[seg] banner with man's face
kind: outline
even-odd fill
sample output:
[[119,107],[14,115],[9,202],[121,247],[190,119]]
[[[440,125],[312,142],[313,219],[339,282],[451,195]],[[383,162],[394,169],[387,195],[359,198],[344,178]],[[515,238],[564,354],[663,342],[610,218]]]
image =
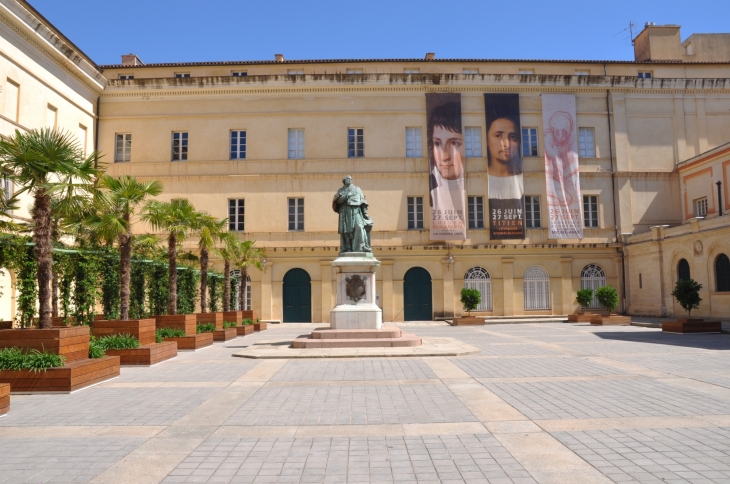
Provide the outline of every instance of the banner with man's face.
[[427,126],[427,136],[429,156],[430,204],[431,215],[430,226],[430,240],[466,240],[465,184],[465,171],[463,137],[461,114],[461,98],[459,93],[427,93],[426,98]]
[[583,231],[579,177],[578,136],[575,95],[571,94],[542,94],[542,101],[547,203],[549,222],[549,239],[583,239]]
[[524,192],[522,158],[520,150],[520,137],[519,94],[484,94],[487,134],[488,188],[490,239],[525,239],[524,214]]

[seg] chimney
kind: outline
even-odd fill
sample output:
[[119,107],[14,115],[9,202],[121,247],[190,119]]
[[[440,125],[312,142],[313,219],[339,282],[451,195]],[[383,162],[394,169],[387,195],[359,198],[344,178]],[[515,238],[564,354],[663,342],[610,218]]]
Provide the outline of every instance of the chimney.
[[425,58],[425,60],[434,60],[435,56],[435,53],[426,53]]
[[144,65],[144,64],[138,56],[132,53],[131,53],[127,55],[122,55],[122,65]]
[[284,55],[282,54],[275,54],[275,61],[278,62],[284,62],[285,60]]
[[634,40],[635,62],[658,61],[676,61],[681,62],[683,59],[679,25],[656,25],[652,22],[647,22],[643,30],[637,36]]

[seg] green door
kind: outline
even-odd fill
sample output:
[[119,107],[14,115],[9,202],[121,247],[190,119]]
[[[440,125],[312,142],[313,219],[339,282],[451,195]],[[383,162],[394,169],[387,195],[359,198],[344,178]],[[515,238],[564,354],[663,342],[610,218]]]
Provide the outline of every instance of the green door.
[[283,322],[311,322],[311,281],[310,277],[306,271],[302,269],[297,268],[289,271],[285,274],[283,281]]
[[432,283],[430,275],[426,270],[420,267],[414,267],[407,271],[404,278],[404,319],[407,321],[417,321],[432,320]]

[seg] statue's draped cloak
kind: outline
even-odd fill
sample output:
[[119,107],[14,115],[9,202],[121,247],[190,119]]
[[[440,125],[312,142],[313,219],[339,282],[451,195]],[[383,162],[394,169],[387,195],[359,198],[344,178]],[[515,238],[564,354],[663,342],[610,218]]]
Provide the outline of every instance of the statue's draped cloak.
[[370,245],[366,227],[372,226],[372,221],[364,217],[363,210],[368,204],[360,188],[354,185],[350,185],[339,189],[333,200],[333,210],[339,213],[339,217],[338,232],[341,236],[341,252],[345,252],[352,251],[357,252],[370,251]]

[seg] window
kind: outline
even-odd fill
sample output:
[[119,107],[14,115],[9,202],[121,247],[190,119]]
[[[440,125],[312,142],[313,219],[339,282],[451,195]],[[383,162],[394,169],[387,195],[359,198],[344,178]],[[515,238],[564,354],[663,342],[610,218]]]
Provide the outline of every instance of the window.
[[600,307],[600,305],[595,294],[596,289],[606,285],[606,278],[605,271],[599,266],[595,264],[589,264],[582,269],[581,276],[581,289],[592,289],[594,292],[594,297],[589,307],[594,308]]
[[188,132],[172,132],[172,161],[186,161],[188,158]]
[[580,157],[586,157],[591,158],[595,157],[594,130],[593,128],[579,128],[579,152]]
[[3,179],[0,179],[1,186],[3,193],[5,203],[6,202],[12,197],[13,193],[13,186],[12,181],[6,178],[1,178]]
[[677,273],[678,271],[678,280],[688,280],[691,278],[690,273],[690,267],[688,261],[685,259],[681,259],[678,264]]
[[79,144],[81,148],[84,155],[86,154],[87,144],[87,128],[79,123]]
[[532,266],[525,271],[523,284],[524,290],[524,310],[535,310],[550,309],[550,283],[547,271],[539,266]]
[[534,157],[538,156],[538,147],[537,128],[531,127],[522,128],[522,144],[523,156],[528,157]]
[[351,75],[362,75],[363,73],[363,69],[347,69],[346,72],[346,74]]
[[716,292],[726,292],[730,291],[730,260],[726,254],[720,254],[717,258],[715,262]]
[[598,215],[598,211],[597,196],[593,195],[587,195],[583,196],[584,216],[584,226],[588,228],[596,228],[599,226]]
[[694,200],[693,204],[694,206],[694,217],[706,217],[708,210],[708,201],[707,197],[705,197]]
[[8,78],[6,83],[5,110],[5,116],[14,122],[18,122],[19,112],[19,92],[20,86]]
[[481,145],[481,127],[465,127],[465,153],[466,157],[472,157],[477,158],[482,156]]
[[232,130],[230,133],[230,160],[242,159],[246,159],[246,130]]
[[575,73],[576,76],[588,76],[590,75],[590,71],[588,70],[576,70]]
[[520,69],[519,72],[520,75],[533,75],[535,74],[535,70],[533,69]]
[[246,290],[245,301],[245,307],[241,309],[241,292],[240,294],[241,286],[241,271],[236,269],[230,272],[232,284],[231,293],[231,310],[251,310],[251,282],[250,275],[247,275],[245,290]]
[[246,306],[243,310],[251,310],[251,282],[250,275],[247,274],[246,287],[246,295],[245,302]]
[[174,76],[176,78],[190,78],[190,73],[175,73]]
[[289,231],[304,231],[304,198],[289,198],[288,201]]
[[492,311],[492,302],[491,279],[490,275],[487,270],[481,267],[473,267],[467,271],[464,277],[464,288],[475,289],[479,291],[481,296],[480,303],[475,310],[478,311]]
[[118,77],[118,79],[123,80],[132,80],[134,79],[134,75],[133,74],[121,75],[121,73]]
[[247,76],[247,71],[232,71],[231,76],[234,77],[242,77]]
[[482,196],[468,196],[468,217],[469,229],[484,229],[484,200]]
[[304,129],[288,129],[288,159],[304,159]]
[[304,70],[300,69],[289,69],[287,72],[288,75],[304,75]]
[[462,73],[465,75],[475,75],[479,74],[479,70],[477,69],[463,69]]
[[423,197],[407,197],[408,211],[408,229],[413,230],[424,229],[423,216]]
[[419,158],[423,156],[422,147],[422,128],[418,127],[414,127],[410,128],[406,127],[406,157],[413,158]]
[[539,196],[525,196],[525,220],[526,228],[541,228],[540,207]]
[[420,69],[416,68],[408,68],[404,69],[404,74],[420,74]]
[[348,128],[348,158],[364,157],[364,128]]
[[116,133],[115,154],[114,162],[127,162],[131,161],[131,151],[132,137],[131,133]]
[[245,203],[244,199],[229,199],[229,214],[228,218],[229,226],[229,231],[244,232]]
[[643,288],[642,275],[643,274],[639,273],[639,286],[641,290]]
[[653,73],[650,71],[639,71],[638,74],[638,78],[643,79],[649,79],[653,78]]
[[49,104],[48,103],[46,113],[46,127],[53,129],[55,129],[57,125],[57,108]]

